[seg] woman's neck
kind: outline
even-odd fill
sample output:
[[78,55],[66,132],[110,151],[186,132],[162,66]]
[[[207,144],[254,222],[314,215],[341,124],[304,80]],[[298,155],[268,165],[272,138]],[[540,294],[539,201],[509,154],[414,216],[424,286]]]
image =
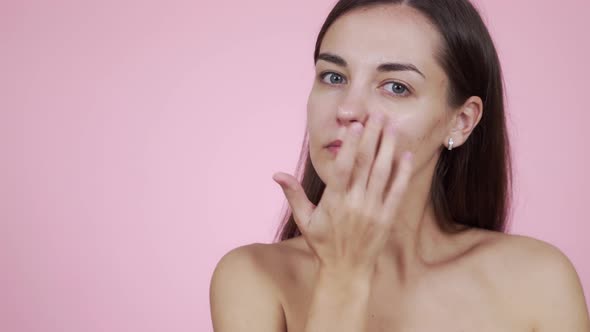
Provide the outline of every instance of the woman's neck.
[[423,272],[447,261],[458,249],[459,244],[456,240],[457,236],[446,232],[441,229],[435,215],[430,195],[430,191],[434,166],[423,168],[420,173],[414,174],[402,202],[399,205],[398,212],[393,221],[390,238],[378,262],[377,271],[381,268],[389,269],[394,268],[401,283],[405,280],[410,280],[412,276]]

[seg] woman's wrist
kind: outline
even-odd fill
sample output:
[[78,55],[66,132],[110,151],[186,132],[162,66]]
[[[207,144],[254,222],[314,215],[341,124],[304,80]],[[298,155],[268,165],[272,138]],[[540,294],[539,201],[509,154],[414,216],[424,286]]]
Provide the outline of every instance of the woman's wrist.
[[370,293],[373,274],[373,270],[338,270],[321,268],[319,271],[317,281],[317,286],[323,288],[333,290],[344,296],[348,295],[355,296],[359,296],[368,295]]

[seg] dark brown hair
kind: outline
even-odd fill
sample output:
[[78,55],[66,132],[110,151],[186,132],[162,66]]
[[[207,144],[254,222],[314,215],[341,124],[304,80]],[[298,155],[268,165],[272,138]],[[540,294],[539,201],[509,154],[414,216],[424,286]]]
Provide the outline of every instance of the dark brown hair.
[[[324,35],[337,18],[352,10],[380,5],[408,5],[425,15],[441,34],[443,43],[435,55],[436,60],[449,78],[447,101],[452,108],[460,107],[470,96],[479,96],[483,102],[483,112],[481,120],[463,145],[451,151],[442,148],[436,167],[431,186],[430,196],[440,228],[448,232],[454,232],[471,227],[505,232],[511,199],[512,173],[510,150],[505,118],[503,81],[501,67],[493,41],[478,12],[468,0],[339,0],[327,17],[320,31],[315,45],[314,62],[316,62]],[[325,188],[325,184],[319,177],[311,162],[309,152],[308,135],[305,135],[296,171],[296,175],[310,201],[317,206]],[[276,235],[276,240],[280,241],[296,237],[301,234],[293,218],[291,209],[286,202],[281,226]]]

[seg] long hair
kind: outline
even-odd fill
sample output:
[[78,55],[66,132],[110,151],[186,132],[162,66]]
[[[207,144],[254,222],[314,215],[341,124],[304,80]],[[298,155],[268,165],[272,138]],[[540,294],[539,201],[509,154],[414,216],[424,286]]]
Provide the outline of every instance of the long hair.
[[[327,29],[342,15],[355,9],[380,5],[407,5],[421,12],[435,26],[442,37],[442,45],[434,57],[449,79],[447,102],[453,108],[460,107],[470,96],[479,96],[483,102],[482,118],[465,143],[459,148],[450,151],[442,149],[432,179],[430,195],[438,225],[443,231],[456,232],[460,228],[472,227],[502,232],[506,232],[512,193],[512,171],[510,151],[504,108],[504,85],[500,63],[492,38],[476,8],[467,0],[339,0],[327,17],[320,31],[315,44],[314,64],[317,60],[321,44]],[[300,182],[309,200],[316,205],[320,202],[325,186],[310,161],[308,135],[305,134],[295,176]],[[295,222],[290,206],[286,203],[281,224],[274,239],[281,241],[302,235]]]

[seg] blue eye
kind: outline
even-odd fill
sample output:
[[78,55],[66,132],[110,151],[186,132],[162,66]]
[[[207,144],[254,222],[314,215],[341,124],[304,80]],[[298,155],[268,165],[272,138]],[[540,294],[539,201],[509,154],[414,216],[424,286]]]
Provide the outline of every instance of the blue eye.
[[[390,82],[385,85],[388,85],[392,84],[393,86],[391,91],[392,91],[394,95],[403,96],[407,96],[405,95],[409,94],[409,90],[405,85],[395,82]],[[403,93],[406,92],[408,93]]]
[[[343,76],[337,73],[331,72],[324,72],[318,76],[322,82],[330,85],[337,84],[341,84],[345,80]],[[403,97],[410,94],[410,90],[406,85],[396,82],[389,82],[384,85],[386,86],[392,84],[392,90],[388,90],[395,96],[399,96]],[[328,82],[324,79],[329,76],[330,77]]]
[[[336,73],[330,72],[324,72],[319,75],[320,79],[325,83],[332,84],[339,84],[343,79],[344,78],[340,75]],[[324,80],[329,74],[333,74],[335,75],[331,76],[330,82],[325,82]]]

